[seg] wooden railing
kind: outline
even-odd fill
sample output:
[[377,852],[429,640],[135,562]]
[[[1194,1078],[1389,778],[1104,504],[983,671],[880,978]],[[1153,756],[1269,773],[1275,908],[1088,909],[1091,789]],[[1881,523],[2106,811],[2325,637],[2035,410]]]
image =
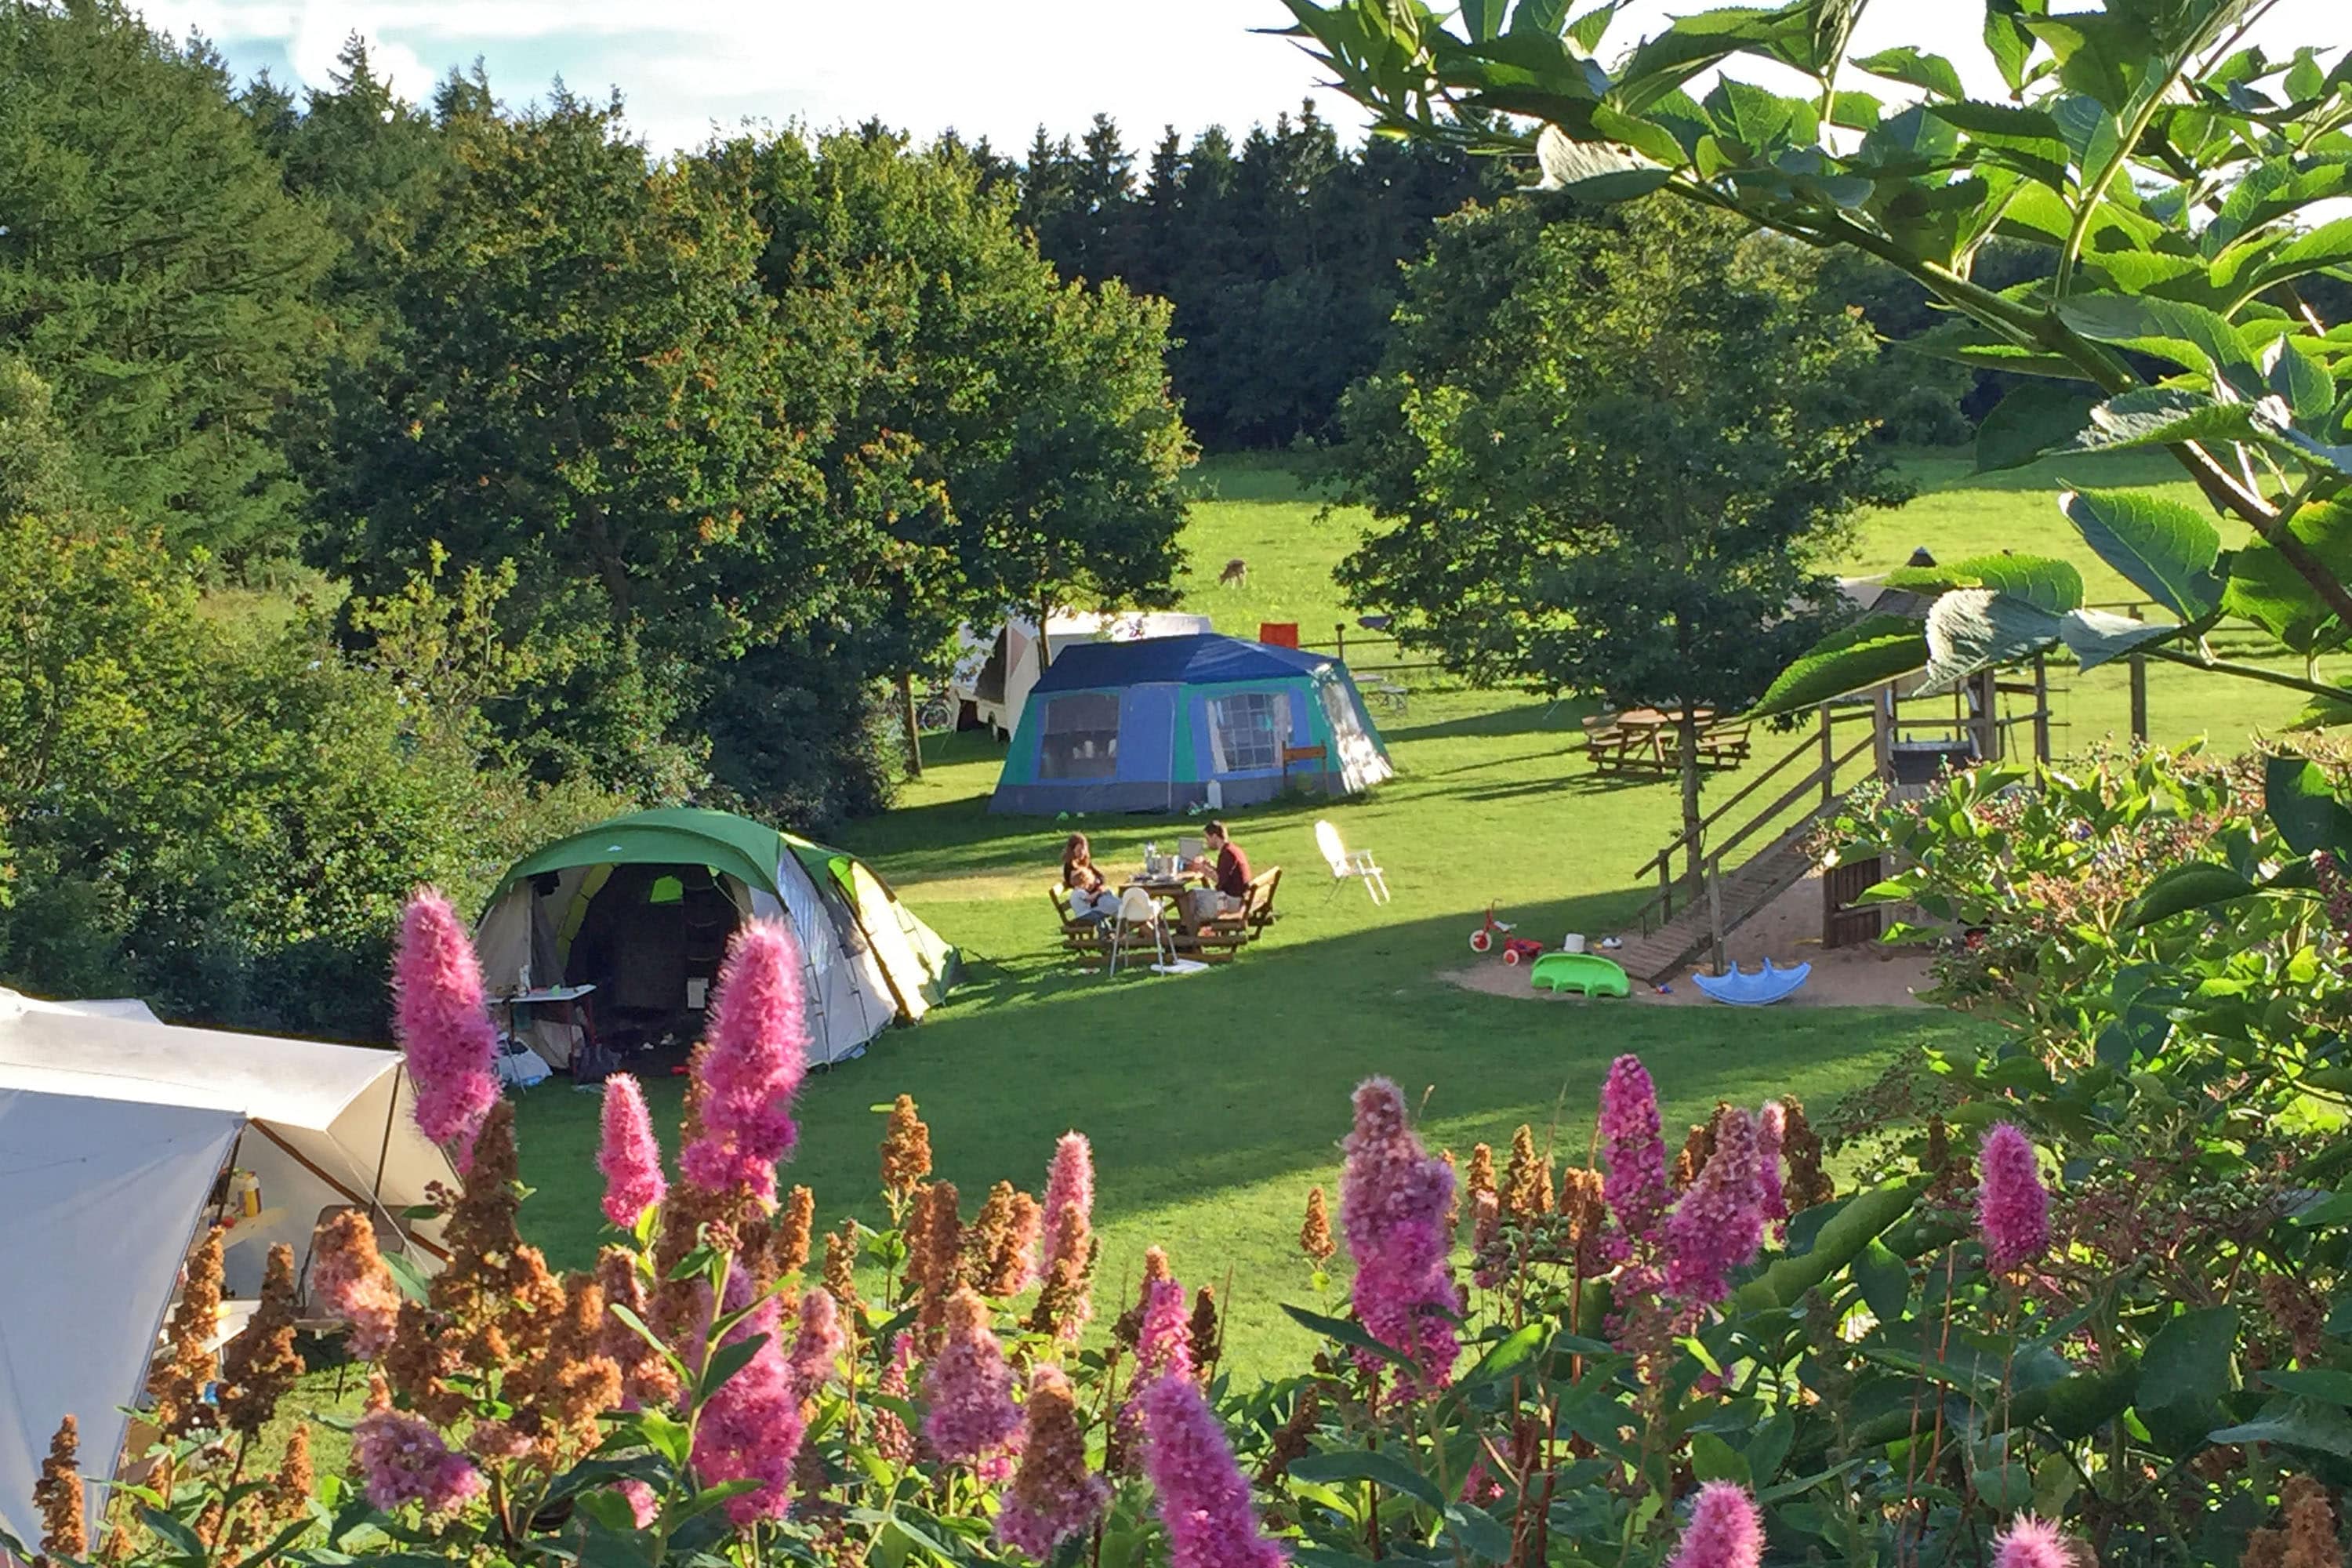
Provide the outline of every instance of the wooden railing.
[[[1695,897],[1701,887],[1712,888],[1724,858],[1818,790],[1820,806],[1825,807],[1839,796],[1838,775],[1854,759],[1871,752],[1873,773],[1877,769],[1875,723],[1842,753],[1835,748],[1834,710],[1826,705],[1819,710],[1818,746],[1795,746],[1692,826],[1686,827],[1633,873],[1637,883],[1655,873],[1659,889],[1636,911],[1635,922],[1645,935],[1673,918],[1677,880],[1672,864],[1678,854],[1696,861],[1695,879],[1685,877]],[[1768,805],[1753,813],[1726,836],[1710,843],[1707,834],[1759,790],[1807,757],[1811,764]]]

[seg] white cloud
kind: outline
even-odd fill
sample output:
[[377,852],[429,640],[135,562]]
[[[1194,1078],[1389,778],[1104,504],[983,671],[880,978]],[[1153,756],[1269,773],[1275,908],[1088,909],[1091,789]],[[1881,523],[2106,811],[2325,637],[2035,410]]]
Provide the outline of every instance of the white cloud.
[[[536,96],[559,73],[576,90],[597,94],[616,84],[628,100],[632,121],[657,148],[684,146],[747,118],[829,126],[875,116],[923,135],[950,124],[1017,152],[1036,124],[1075,135],[1098,109],[1114,115],[1133,144],[1149,142],[1165,122],[1188,130],[1215,121],[1238,130],[1295,105],[1316,88],[1314,63],[1286,40],[1252,32],[1288,23],[1281,0],[677,0],[654,6],[643,0],[150,0],[149,20],[173,30],[197,26],[240,65],[242,54],[284,54],[306,85],[322,85],[346,35],[359,30],[404,93],[422,97],[438,75],[482,57],[499,90],[514,100]],[[1977,91],[1999,90],[1978,39],[1982,9],[1971,0],[1881,0],[1865,12],[1857,53],[1906,42],[1949,55]],[[2255,35],[2275,49],[2296,42],[2352,43],[2341,0],[2281,0]],[[1656,29],[1669,14],[1701,9],[1710,0],[1635,0],[1612,30],[1612,44]],[[1350,128],[1361,122],[1352,105],[1318,94],[1323,111]]]

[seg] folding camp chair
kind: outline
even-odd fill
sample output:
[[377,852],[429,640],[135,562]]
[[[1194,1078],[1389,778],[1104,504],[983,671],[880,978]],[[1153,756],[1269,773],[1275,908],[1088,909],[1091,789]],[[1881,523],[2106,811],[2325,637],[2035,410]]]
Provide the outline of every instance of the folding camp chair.
[[1362,879],[1371,901],[1377,905],[1391,901],[1383,873],[1368,850],[1348,850],[1335,826],[1328,820],[1318,820],[1315,830],[1318,846],[1334,878],[1326,902],[1349,877]]

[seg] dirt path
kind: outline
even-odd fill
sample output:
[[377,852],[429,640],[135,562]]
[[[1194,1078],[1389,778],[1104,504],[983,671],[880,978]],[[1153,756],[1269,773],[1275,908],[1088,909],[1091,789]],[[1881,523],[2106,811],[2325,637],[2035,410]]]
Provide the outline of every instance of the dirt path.
[[[1821,892],[1818,876],[1809,877],[1727,939],[1727,959],[1752,971],[1768,956],[1782,968],[1807,962],[1814,966],[1807,982],[1780,1005],[1798,1006],[1925,1006],[1913,993],[1929,986],[1927,955],[1914,950],[1864,946],[1825,952],[1820,947]],[[1528,984],[1527,968],[1507,966],[1492,955],[1442,973],[1448,982],[1488,994],[1541,1002],[1583,1003],[1584,998],[1536,990]],[[1684,973],[1675,977],[1663,995],[1636,982],[1632,1002],[1653,1005],[1716,1005]]]

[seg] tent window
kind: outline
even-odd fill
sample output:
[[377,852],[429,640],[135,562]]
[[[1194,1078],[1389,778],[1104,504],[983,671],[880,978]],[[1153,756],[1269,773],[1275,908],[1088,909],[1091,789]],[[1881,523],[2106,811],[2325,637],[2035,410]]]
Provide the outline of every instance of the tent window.
[[1209,706],[1213,769],[1219,774],[1276,769],[1281,765],[1281,752],[1289,732],[1287,696],[1275,692],[1253,692],[1213,699]]
[[1109,778],[1116,773],[1120,700],[1115,693],[1093,692],[1053,696],[1046,702],[1041,731],[1038,773],[1040,779]]

